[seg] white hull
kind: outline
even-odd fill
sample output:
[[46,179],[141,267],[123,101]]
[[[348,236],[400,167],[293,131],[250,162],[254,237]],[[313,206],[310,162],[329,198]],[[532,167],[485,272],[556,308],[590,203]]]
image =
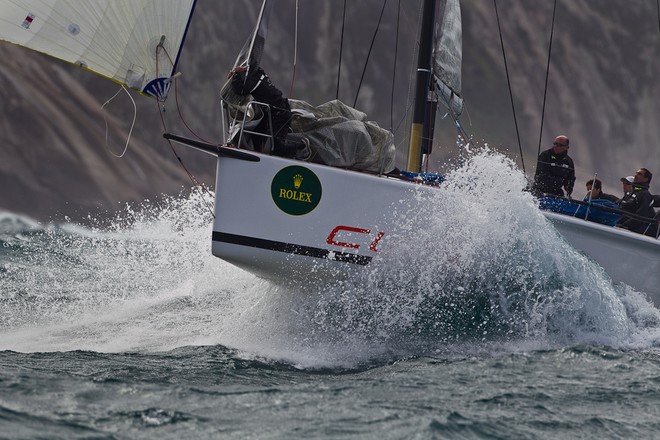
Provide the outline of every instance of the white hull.
[[[259,276],[279,280],[294,274],[298,277],[314,273],[315,279],[325,276],[342,277],[368,264],[386,247],[388,236],[400,233],[395,217],[422,209],[425,194],[429,194],[434,188],[395,179],[253,153],[246,153],[259,161],[255,162],[219,155],[216,184],[216,217],[213,230],[213,254]],[[566,216],[543,212],[566,241],[601,265],[615,282],[623,282],[650,295],[656,305],[660,307],[660,241],[629,232]],[[297,175],[304,178],[296,191],[293,178]],[[292,205],[283,204],[288,196]],[[400,210],[396,216],[393,210]]]
[[[396,230],[391,210],[400,200],[410,201],[416,191],[430,192],[430,188],[395,179],[259,154],[253,154],[259,161],[255,162],[220,156],[217,165],[215,218],[213,232],[213,254],[242,268],[263,277],[279,280],[292,273],[305,274],[313,272],[315,277],[330,276],[344,276],[359,267],[367,265],[377,256],[383,243]],[[304,179],[296,191],[294,178],[298,174]],[[292,166],[296,167],[288,174],[285,169]],[[315,203],[319,203],[308,212],[304,212]]]
[[612,227],[606,226],[576,218],[550,212],[542,213],[547,217],[567,242],[593,259],[609,274],[613,281],[625,283],[640,291],[647,293],[653,301],[656,307],[660,307],[660,240]]

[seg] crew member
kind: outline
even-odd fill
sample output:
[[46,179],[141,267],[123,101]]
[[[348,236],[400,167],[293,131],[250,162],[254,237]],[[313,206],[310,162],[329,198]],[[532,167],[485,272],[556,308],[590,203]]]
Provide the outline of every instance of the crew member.
[[575,181],[575,169],[573,159],[568,155],[569,143],[569,139],[566,135],[561,135],[556,137],[553,143],[553,147],[544,151],[539,155],[532,190],[536,196],[541,196],[546,195],[558,197],[571,197]]
[[[624,189],[624,196],[619,203],[621,210],[651,219],[655,216],[653,206],[653,197],[649,192],[646,186],[636,183],[634,175],[621,178]],[[633,218],[624,215],[616,226],[634,232],[643,234],[648,228],[651,221],[647,222]]]
[[[280,90],[272,84],[271,80],[260,66],[249,67],[241,65],[229,72],[228,76],[231,80],[232,89],[239,95],[251,95],[256,102],[266,104],[270,107],[270,122],[266,114],[253,131],[273,136],[272,154],[279,156],[308,160],[310,153],[309,142],[287,142],[286,138],[289,133],[292,115],[289,103]],[[264,152],[263,148],[268,138],[264,136],[253,136],[253,141],[257,150]]]

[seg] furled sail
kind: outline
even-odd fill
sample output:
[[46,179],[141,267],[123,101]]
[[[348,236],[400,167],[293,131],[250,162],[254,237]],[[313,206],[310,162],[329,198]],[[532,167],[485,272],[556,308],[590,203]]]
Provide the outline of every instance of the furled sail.
[[[268,25],[272,8],[274,3],[274,0],[264,0],[260,12],[254,32],[248,39],[239,53],[235,62],[233,68],[243,65],[249,69],[259,66],[263,52],[268,30]],[[244,107],[252,98],[247,95],[239,95],[234,92],[228,80],[223,86],[221,90],[221,96],[226,103],[234,106],[234,112],[240,107]]]
[[463,109],[463,101],[461,97],[462,39],[461,13],[459,0],[446,0],[442,5],[441,11],[437,18],[438,27],[436,34],[434,61],[434,68],[436,87],[436,93],[440,99],[456,116],[460,115]]
[[166,96],[196,0],[12,0],[0,2],[0,39],[76,64],[148,95],[162,99]]
[[251,67],[258,66],[261,60],[268,31],[268,25],[272,8],[274,3],[274,0],[264,0],[258,19],[257,25],[252,36],[249,38],[240,52],[235,63],[234,67],[246,63]]

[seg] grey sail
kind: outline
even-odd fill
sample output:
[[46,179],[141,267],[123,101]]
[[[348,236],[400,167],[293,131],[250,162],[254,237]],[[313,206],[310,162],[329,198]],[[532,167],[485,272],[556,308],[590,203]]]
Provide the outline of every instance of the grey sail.
[[463,109],[463,101],[461,97],[462,40],[461,12],[459,0],[447,0],[441,3],[441,10],[437,17],[437,25],[434,52],[434,73],[436,89],[436,93],[440,101],[456,116],[460,115]]
[[[264,0],[254,32],[246,42],[236,59],[233,68],[242,65],[246,65],[248,69],[256,67],[260,65],[268,30],[268,25],[274,0]],[[251,99],[248,95],[239,95],[234,92],[230,85],[230,81],[226,81],[221,90],[221,95],[226,102],[240,108],[245,106]]]
[[274,3],[274,0],[265,0],[262,5],[257,24],[253,36],[248,39],[240,52],[234,65],[234,67],[247,63],[251,68],[259,65],[261,60],[268,31],[268,25],[272,8]]

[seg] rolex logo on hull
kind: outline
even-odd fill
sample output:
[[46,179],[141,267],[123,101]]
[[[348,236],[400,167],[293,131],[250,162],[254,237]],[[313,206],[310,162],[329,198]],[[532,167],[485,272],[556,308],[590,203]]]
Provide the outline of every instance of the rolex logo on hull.
[[291,215],[303,215],[307,214],[316,208],[321,199],[322,193],[322,189],[320,181],[314,172],[305,167],[295,165],[286,167],[279,171],[273,178],[271,185],[271,194],[274,202],[280,210]]

